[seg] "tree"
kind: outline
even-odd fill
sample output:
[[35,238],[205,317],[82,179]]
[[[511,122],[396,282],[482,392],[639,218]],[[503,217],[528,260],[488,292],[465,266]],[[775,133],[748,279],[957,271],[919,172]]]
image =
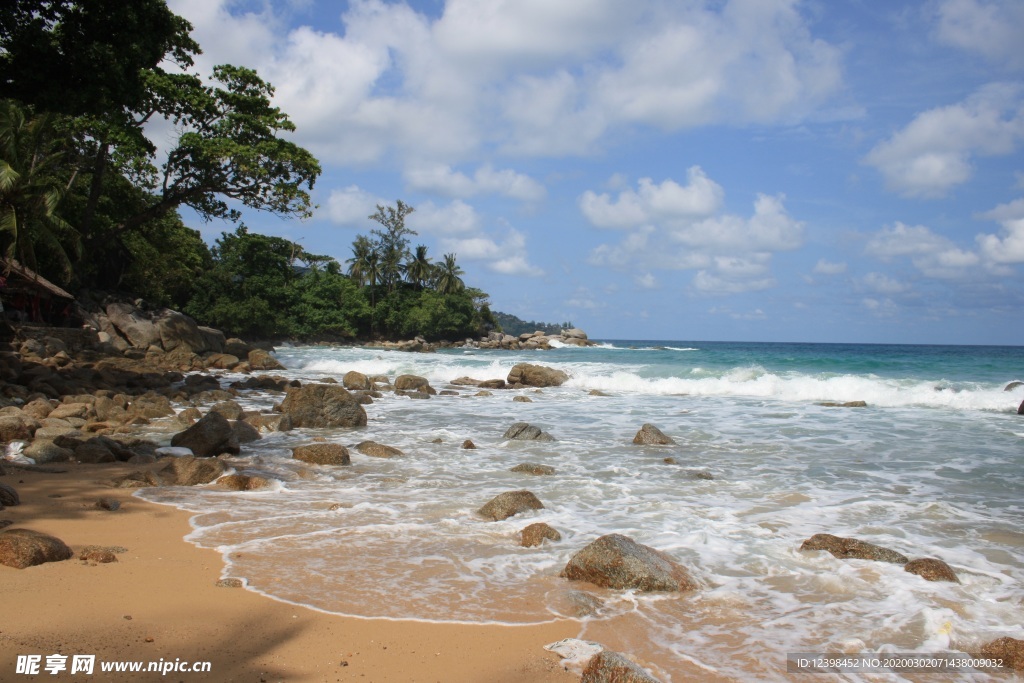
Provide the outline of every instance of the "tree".
[[396,207],[376,205],[377,211],[368,218],[377,222],[384,228],[372,230],[371,234],[377,236],[376,248],[380,259],[382,280],[388,291],[392,293],[402,278],[403,272],[402,267],[409,256],[409,242],[407,235],[418,234],[405,226],[405,217],[415,209],[401,200],[397,200]]
[[408,279],[418,290],[422,290],[426,284],[430,281],[433,271],[433,265],[430,259],[427,255],[427,247],[424,245],[418,245],[414,254],[410,259],[405,266],[405,272]]
[[189,36],[190,24],[170,11],[164,0],[5,0],[0,5],[0,81],[5,95],[48,111],[74,115],[112,116],[136,108],[147,93],[146,71],[158,68],[162,61],[169,59],[183,69],[192,65],[191,55],[199,52],[199,47]]
[[452,253],[444,255],[443,263],[436,266],[436,287],[437,291],[443,294],[451,294],[460,292],[466,287],[461,277],[465,272],[456,264],[456,255]]
[[60,141],[54,141],[51,115],[46,114],[33,116],[12,100],[0,101],[0,243],[5,257],[15,257],[34,269],[39,270],[37,250],[42,250],[44,257],[49,258],[61,274],[61,280],[66,283],[71,278],[71,256],[77,256],[81,246],[78,232],[58,214],[58,208],[75,176],[68,171]]

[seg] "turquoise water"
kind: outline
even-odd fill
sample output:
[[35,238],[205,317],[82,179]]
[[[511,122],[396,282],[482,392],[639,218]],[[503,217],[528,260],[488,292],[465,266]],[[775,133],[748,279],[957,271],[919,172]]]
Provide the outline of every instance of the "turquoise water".
[[[1024,639],[1024,484],[1024,417],[1016,414],[1024,386],[1005,388],[1024,376],[1024,348],[740,343],[638,340],[534,353],[461,349],[421,355],[359,348],[297,347],[277,350],[289,376],[305,382],[339,379],[350,369],[369,374],[416,374],[458,394],[417,400],[387,394],[366,407],[370,424],[359,430],[295,430],[247,445],[234,466],[281,480],[272,491],[239,494],[203,489],[159,489],[140,494],[194,511],[192,541],[223,552],[226,575],[244,577],[253,591],[324,610],[363,617],[527,624],[559,618],[577,619],[580,635],[635,655],[664,680],[786,680],[786,652],[971,651],[983,642],[1006,635]],[[590,589],[603,605],[593,616],[578,617],[568,592],[579,587],[557,577],[570,556],[593,539],[615,531],[665,551],[686,564],[704,587],[684,596]],[[941,557],[959,573],[961,584],[929,583],[890,564],[843,560],[798,550],[803,540],[818,532],[857,537],[917,557]],[[350,446],[367,438],[402,449],[406,456],[384,461],[353,452],[351,468],[302,467],[290,458],[290,448],[316,436]],[[504,378],[515,363],[527,361],[557,367],[571,376],[563,387],[490,392],[447,385],[456,377]],[[474,511],[503,490],[533,490],[546,508],[501,522],[485,522]],[[563,541],[525,550],[517,545],[519,529],[541,520],[561,531]],[[556,437],[551,443],[504,442],[501,435],[515,420],[533,423]],[[648,421],[676,440],[674,446],[635,447],[631,437]],[[508,471],[523,461],[555,466],[555,476],[533,477]],[[269,409],[281,396],[253,394],[241,397],[249,407]],[[864,400],[863,409],[821,405]],[[460,448],[470,438],[478,449]]]

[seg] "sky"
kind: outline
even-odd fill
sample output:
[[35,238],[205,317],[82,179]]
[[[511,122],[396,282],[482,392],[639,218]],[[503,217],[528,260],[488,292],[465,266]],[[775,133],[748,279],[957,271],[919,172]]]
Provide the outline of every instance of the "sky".
[[[467,283],[490,293],[492,308],[530,320],[573,323],[598,339],[709,340],[1023,345],[1024,329],[1024,4],[1018,0],[847,0],[407,0],[168,0],[172,10],[190,21],[203,52],[196,63],[202,73],[223,62],[249,66],[276,87],[275,102],[298,127],[292,138],[317,156],[324,169],[314,188],[315,216],[303,222],[247,210],[243,220],[251,231],[296,240],[308,251],[347,261],[354,238],[375,228],[369,214],[400,199],[416,208],[406,221],[434,260],[455,252]],[[211,243],[234,225],[182,214]]]

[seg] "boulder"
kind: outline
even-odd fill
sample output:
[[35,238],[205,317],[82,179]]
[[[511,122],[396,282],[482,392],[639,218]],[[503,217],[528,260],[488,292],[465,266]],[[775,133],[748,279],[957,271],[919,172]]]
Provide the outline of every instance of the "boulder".
[[224,416],[217,412],[211,411],[187,429],[174,435],[171,440],[171,446],[189,448],[197,457],[209,457],[224,453],[237,454],[241,451],[231,424]]
[[226,345],[225,335],[222,331],[212,328],[199,325],[198,329],[204,340],[204,349],[218,353],[224,352]]
[[192,486],[211,483],[225,474],[227,467],[222,461],[215,458],[199,458],[191,456],[186,456],[178,458],[170,457],[168,463],[156,473],[165,485]]
[[365,374],[355,371],[349,371],[344,376],[342,380],[342,385],[347,389],[351,391],[366,390],[370,390],[372,386],[370,380]]
[[216,481],[216,485],[234,491],[244,491],[257,490],[266,488],[271,485],[271,480],[257,475],[236,474],[232,474],[221,477]]
[[555,439],[548,433],[536,427],[524,422],[515,423],[507,429],[502,438],[513,440],[542,441],[554,441]]
[[945,581],[949,582],[960,583],[959,579],[954,571],[948,564],[941,560],[934,558],[919,558],[909,562],[904,566],[904,570],[917,575],[929,581]]
[[340,444],[326,443],[315,443],[292,448],[293,458],[310,464],[327,465],[351,465],[350,456],[346,447]]
[[520,533],[520,545],[524,547],[533,547],[540,546],[545,539],[556,542],[561,540],[561,536],[559,532],[545,523],[534,523],[524,528]]
[[609,534],[599,538],[572,556],[560,575],[566,579],[587,581],[602,587],[618,589],[633,589],[644,592],[655,591],[685,591],[697,589],[698,585],[690,576],[686,568],[665,553],[638,543],[628,537],[618,534]]
[[1017,414],[1020,415],[1024,415],[1024,400],[1020,405],[1017,410]]
[[477,385],[482,389],[505,389],[507,385],[506,381],[502,379],[498,378],[499,379],[490,379],[482,381]]
[[361,453],[372,457],[385,458],[399,457],[405,454],[399,449],[372,441],[362,441],[354,447]]
[[229,420],[238,420],[242,418],[244,412],[241,406],[234,400],[229,400],[216,403],[210,409],[210,411],[219,413]]
[[517,514],[531,510],[543,509],[544,507],[540,500],[530,491],[522,490],[502,493],[495,497],[478,510],[479,514],[494,521],[501,521]]
[[16,490],[12,487],[4,483],[0,483],[0,507],[12,507],[20,504],[20,497]]
[[561,386],[568,379],[568,375],[564,372],[549,367],[524,363],[519,363],[512,368],[506,380],[508,384],[541,387]]
[[256,427],[243,420],[232,420],[228,422],[232,428],[234,440],[240,445],[254,442],[262,439],[260,432]]
[[581,676],[580,683],[660,683],[658,679],[647,673],[644,669],[621,654],[608,650],[604,650],[589,660]]
[[249,351],[247,359],[250,367],[254,370],[282,370],[286,369],[282,364],[267,351],[259,348]]
[[473,441],[467,438],[462,445],[462,449],[475,449],[477,448]]
[[511,468],[510,471],[518,473],[524,473],[534,475],[553,475],[557,471],[553,467],[545,465],[530,463],[522,463]]
[[39,422],[27,416],[21,415],[10,415],[6,416],[0,416],[0,442],[7,443],[20,440],[27,441],[32,439],[37,429],[41,426]]
[[261,432],[279,432],[290,431],[292,428],[291,418],[287,415],[279,413],[267,414],[261,413],[254,415],[250,415],[245,418],[246,422],[254,427]]
[[366,412],[353,395],[341,386],[322,384],[313,384],[300,387],[290,387],[281,406],[281,412],[289,416],[293,427],[298,428],[364,427],[367,422]]
[[168,309],[162,309],[154,316],[153,324],[158,335],[160,345],[164,350],[169,352],[179,349],[192,353],[200,353],[209,349],[206,338],[195,321],[190,317],[176,311]]
[[52,536],[23,528],[6,529],[0,535],[0,564],[19,569],[25,568],[49,562],[61,561],[69,559],[73,556],[72,550],[62,541]]
[[516,395],[518,396],[513,397],[513,402],[530,403],[532,402],[532,399],[526,396],[520,395]]
[[116,462],[118,459],[113,451],[105,441],[95,438],[83,442],[76,446],[74,450],[74,459],[81,463],[94,464]]
[[565,338],[572,339],[578,339],[587,340],[588,338],[587,334],[582,330],[578,328],[573,328],[569,329],[565,329],[561,330],[561,336]]
[[838,559],[863,559],[888,562],[904,565],[909,561],[907,557],[895,551],[853,538],[845,538],[827,534],[816,534],[802,543],[800,550],[826,550]]
[[653,424],[645,423],[633,438],[633,443],[640,445],[675,445],[675,441],[663,433]]
[[1004,667],[1019,671],[1024,671],[1024,640],[1007,637],[1003,637],[983,645],[980,653],[975,657],[999,659]]
[[436,391],[431,387],[427,379],[419,376],[411,375],[410,374],[397,376],[394,383],[394,388],[396,392],[402,391],[405,392],[416,392],[425,393],[431,395],[436,395]]
[[116,549],[111,547],[92,546],[88,546],[80,552],[78,559],[83,562],[90,562],[96,564],[117,562]]
[[160,333],[152,321],[141,311],[128,303],[112,303],[106,306],[106,317],[120,335],[124,337],[134,348],[147,349],[152,346],[159,347],[161,342]]
[[248,354],[254,347],[239,338],[231,338],[225,340],[220,351],[221,352],[233,355],[239,358],[248,358]]
[[52,440],[43,440],[37,439],[24,449],[24,455],[32,459],[38,464],[43,464],[51,462],[66,462],[71,460],[74,454],[72,450],[58,446]]

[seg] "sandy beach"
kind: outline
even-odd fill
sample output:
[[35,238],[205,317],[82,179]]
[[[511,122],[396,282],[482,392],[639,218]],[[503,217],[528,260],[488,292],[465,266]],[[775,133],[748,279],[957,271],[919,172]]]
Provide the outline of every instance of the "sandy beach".
[[[535,683],[576,680],[543,645],[578,634],[578,624],[568,621],[529,627],[473,626],[348,618],[278,602],[241,588],[218,587],[223,562],[217,552],[198,548],[182,539],[191,530],[186,512],[133,498],[131,490],[109,488],[105,482],[136,467],[124,464],[93,465],[62,463],[50,466],[60,474],[13,470],[0,480],[18,490],[22,504],[0,511],[0,519],[13,521],[9,528],[28,528],[59,537],[75,551],[75,559],[22,569],[0,566],[0,598],[4,615],[0,629],[0,680],[77,680],[83,674],[16,674],[18,655],[42,655],[42,668],[50,654],[97,656],[93,680],[270,681],[460,682]],[[99,662],[210,662],[209,673],[100,673]],[[90,545],[123,547],[116,562],[101,564],[79,561],[82,549]],[[121,503],[115,512],[95,505],[101,497]]]

